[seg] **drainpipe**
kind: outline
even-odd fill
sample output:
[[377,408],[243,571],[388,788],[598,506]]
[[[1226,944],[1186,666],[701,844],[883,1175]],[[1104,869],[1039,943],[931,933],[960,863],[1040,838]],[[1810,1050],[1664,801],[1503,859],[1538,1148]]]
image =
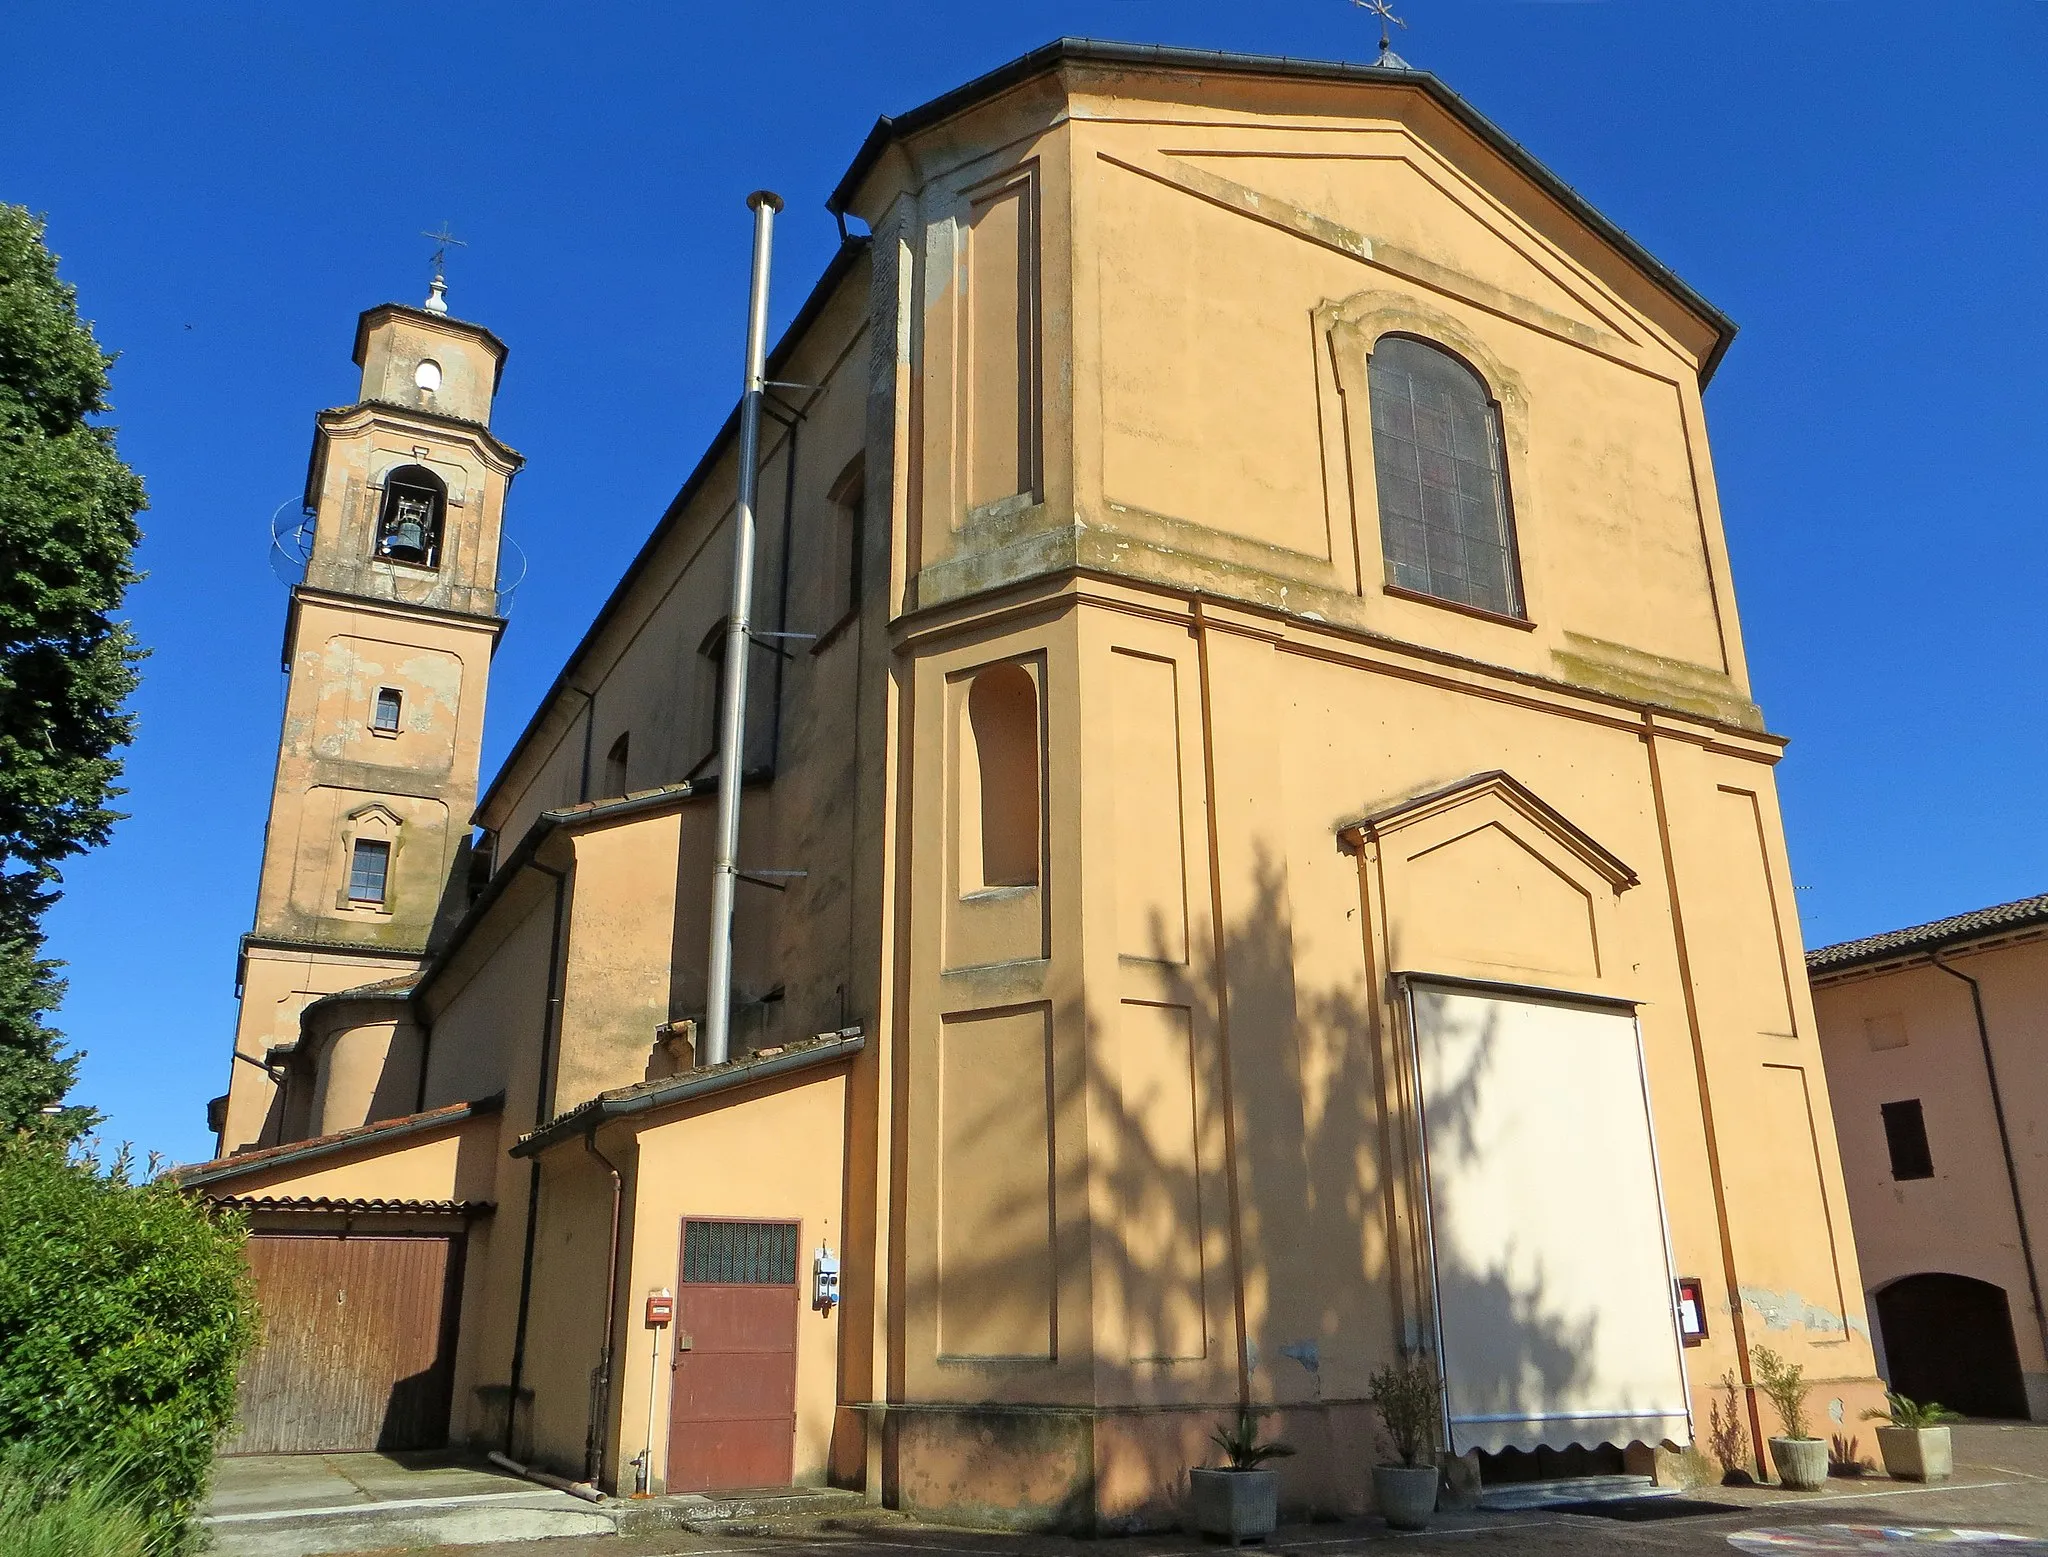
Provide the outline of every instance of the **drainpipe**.
[[2036,1322],[2045,1349],[2048,1353],[2048,1310],[2044,1310],[2040,1284],[1987,1023],[1979,980],[1942,961],[1946,947],[1937,947],[1928,954],[1933,967],[1969,985],[1975,1020],[1985,1069]]
[[602,1469],[602,1450],[611,1389],[614,1349],[618,1262],[621,1240],[623,1182],[618,1167],[595,1146],[596,1124],[583,1135],[586,1149],[609,1173],[613,1184],[607,1266],[607,1283],[602,1328],[603,1339],[586,1432],[585,1481],[597,1485]]
[[[551,1119],[553,1050],[559,1034],[560,1000],[560,968],[567,874],[533,862],[529,867],[554,879],[555,884],[550,945],[547,966],[547,986],[536,1086],[535,1129],[542,1127]],[[529,1187],[513,1354],[510,1367],[504,1449],[508,1455],[513,1451],[519,1394],[523,1381],[541,1182],[541,1164],[537,1154],[530,1162]]]

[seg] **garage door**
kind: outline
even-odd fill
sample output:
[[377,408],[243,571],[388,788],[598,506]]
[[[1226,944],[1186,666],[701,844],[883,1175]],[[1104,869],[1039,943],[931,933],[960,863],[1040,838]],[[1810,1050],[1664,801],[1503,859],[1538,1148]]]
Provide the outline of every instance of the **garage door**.
[[1455,1451],[1691,1440],[1658,1172],[1635,1020],[1630,1008],[1411,984],[1410,1001],[1422,1095],[1427,1189],[1448,1425]]
[[452,1236],[299,1236],[258,1233],[245,1246],[261,1313],[262,1339],[239,1379],[238,1423],[223,1452],[245,1454],[438,1448],[447,1438],[461,1244]]

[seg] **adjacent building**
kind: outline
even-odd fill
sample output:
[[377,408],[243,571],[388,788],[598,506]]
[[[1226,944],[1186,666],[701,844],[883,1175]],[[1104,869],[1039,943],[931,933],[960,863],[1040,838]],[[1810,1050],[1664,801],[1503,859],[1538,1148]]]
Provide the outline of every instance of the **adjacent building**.
[[[364,315],[360,402],[317,423],[314,559],[293,599],[290,705],[220,1155],[184,1181],[253,1215],[271,1337],[245,1386],[244,1447],[341,1447],[455,1436],[624,1490],[835,1481],[904,1508],[997,1524],[1115,1529],[1167,1522],[1215,1423],[1251,1403],[1301,1452],[1283,1467],[1293,1506],[1356,1512],[1369,1494],[1372,1370],[1411,1358],[1443,1377],[1448,1448],[1486,1476],[1517,1475],[1574,1445],[1615,1462],[1692,1442],[1713,1388],[1763,1341],[1805,1365],[1823,1419],[1852,1422],[1878,1389],[1772,775],[1783,745],[1752,701],[1701,400],[1733,325],[1464,101],[1427,73],[1062,40],[875,128],[827,203],[851,230],[774,351],[745,761],[723,774],[714,749],[735,484],[733,428],[709,446],[472,808],[501,500],[518,460],[485,425],[502,350],[486,329],[405,307]],[[735,1057],[697,1065],[714,794],[745,786]],[[315,1357],[356,1359],[307,1411]]]
[[1882,1371],[1900,1393],[1985,1417],[2048,1419],[2048,1373],[2037,1244],[2048,1216],[2048,1074],[2038,1059],[2048,1038],[2048,897],[2035,897],[1816,950],[1807,959],[1834,1105],[1856,1242]]

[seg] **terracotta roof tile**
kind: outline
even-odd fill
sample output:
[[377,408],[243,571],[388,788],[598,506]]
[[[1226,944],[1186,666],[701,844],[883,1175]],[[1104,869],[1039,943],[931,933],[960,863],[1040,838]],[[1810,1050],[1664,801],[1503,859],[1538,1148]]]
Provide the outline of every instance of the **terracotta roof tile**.
[[1981,939],[2039,925],[2048,925],[2048,894],[2021,899],[1918,925],[1818,948],[1807,953],[1806,963],[1810,973],[1818,974],[1921,952],[1958,942]]

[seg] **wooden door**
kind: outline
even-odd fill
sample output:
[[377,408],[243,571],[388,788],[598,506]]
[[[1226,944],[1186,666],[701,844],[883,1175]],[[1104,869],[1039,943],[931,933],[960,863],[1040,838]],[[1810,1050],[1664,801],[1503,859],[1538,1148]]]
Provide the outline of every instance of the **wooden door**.
[[447,1438],[461,1244],[449,1236],[302,1236],[256,1233],[247,1241],[246,1255],[256,1286],[263,1338],[241,1372],[237,1424],[222,1452],[244,1454],[438,1448]]
[[691,1219],[684,1223],[672,1380],[667,1485],[670,1492],[787,1486],[793,1481],[799,1288],[797,1282],[797,1223]]

